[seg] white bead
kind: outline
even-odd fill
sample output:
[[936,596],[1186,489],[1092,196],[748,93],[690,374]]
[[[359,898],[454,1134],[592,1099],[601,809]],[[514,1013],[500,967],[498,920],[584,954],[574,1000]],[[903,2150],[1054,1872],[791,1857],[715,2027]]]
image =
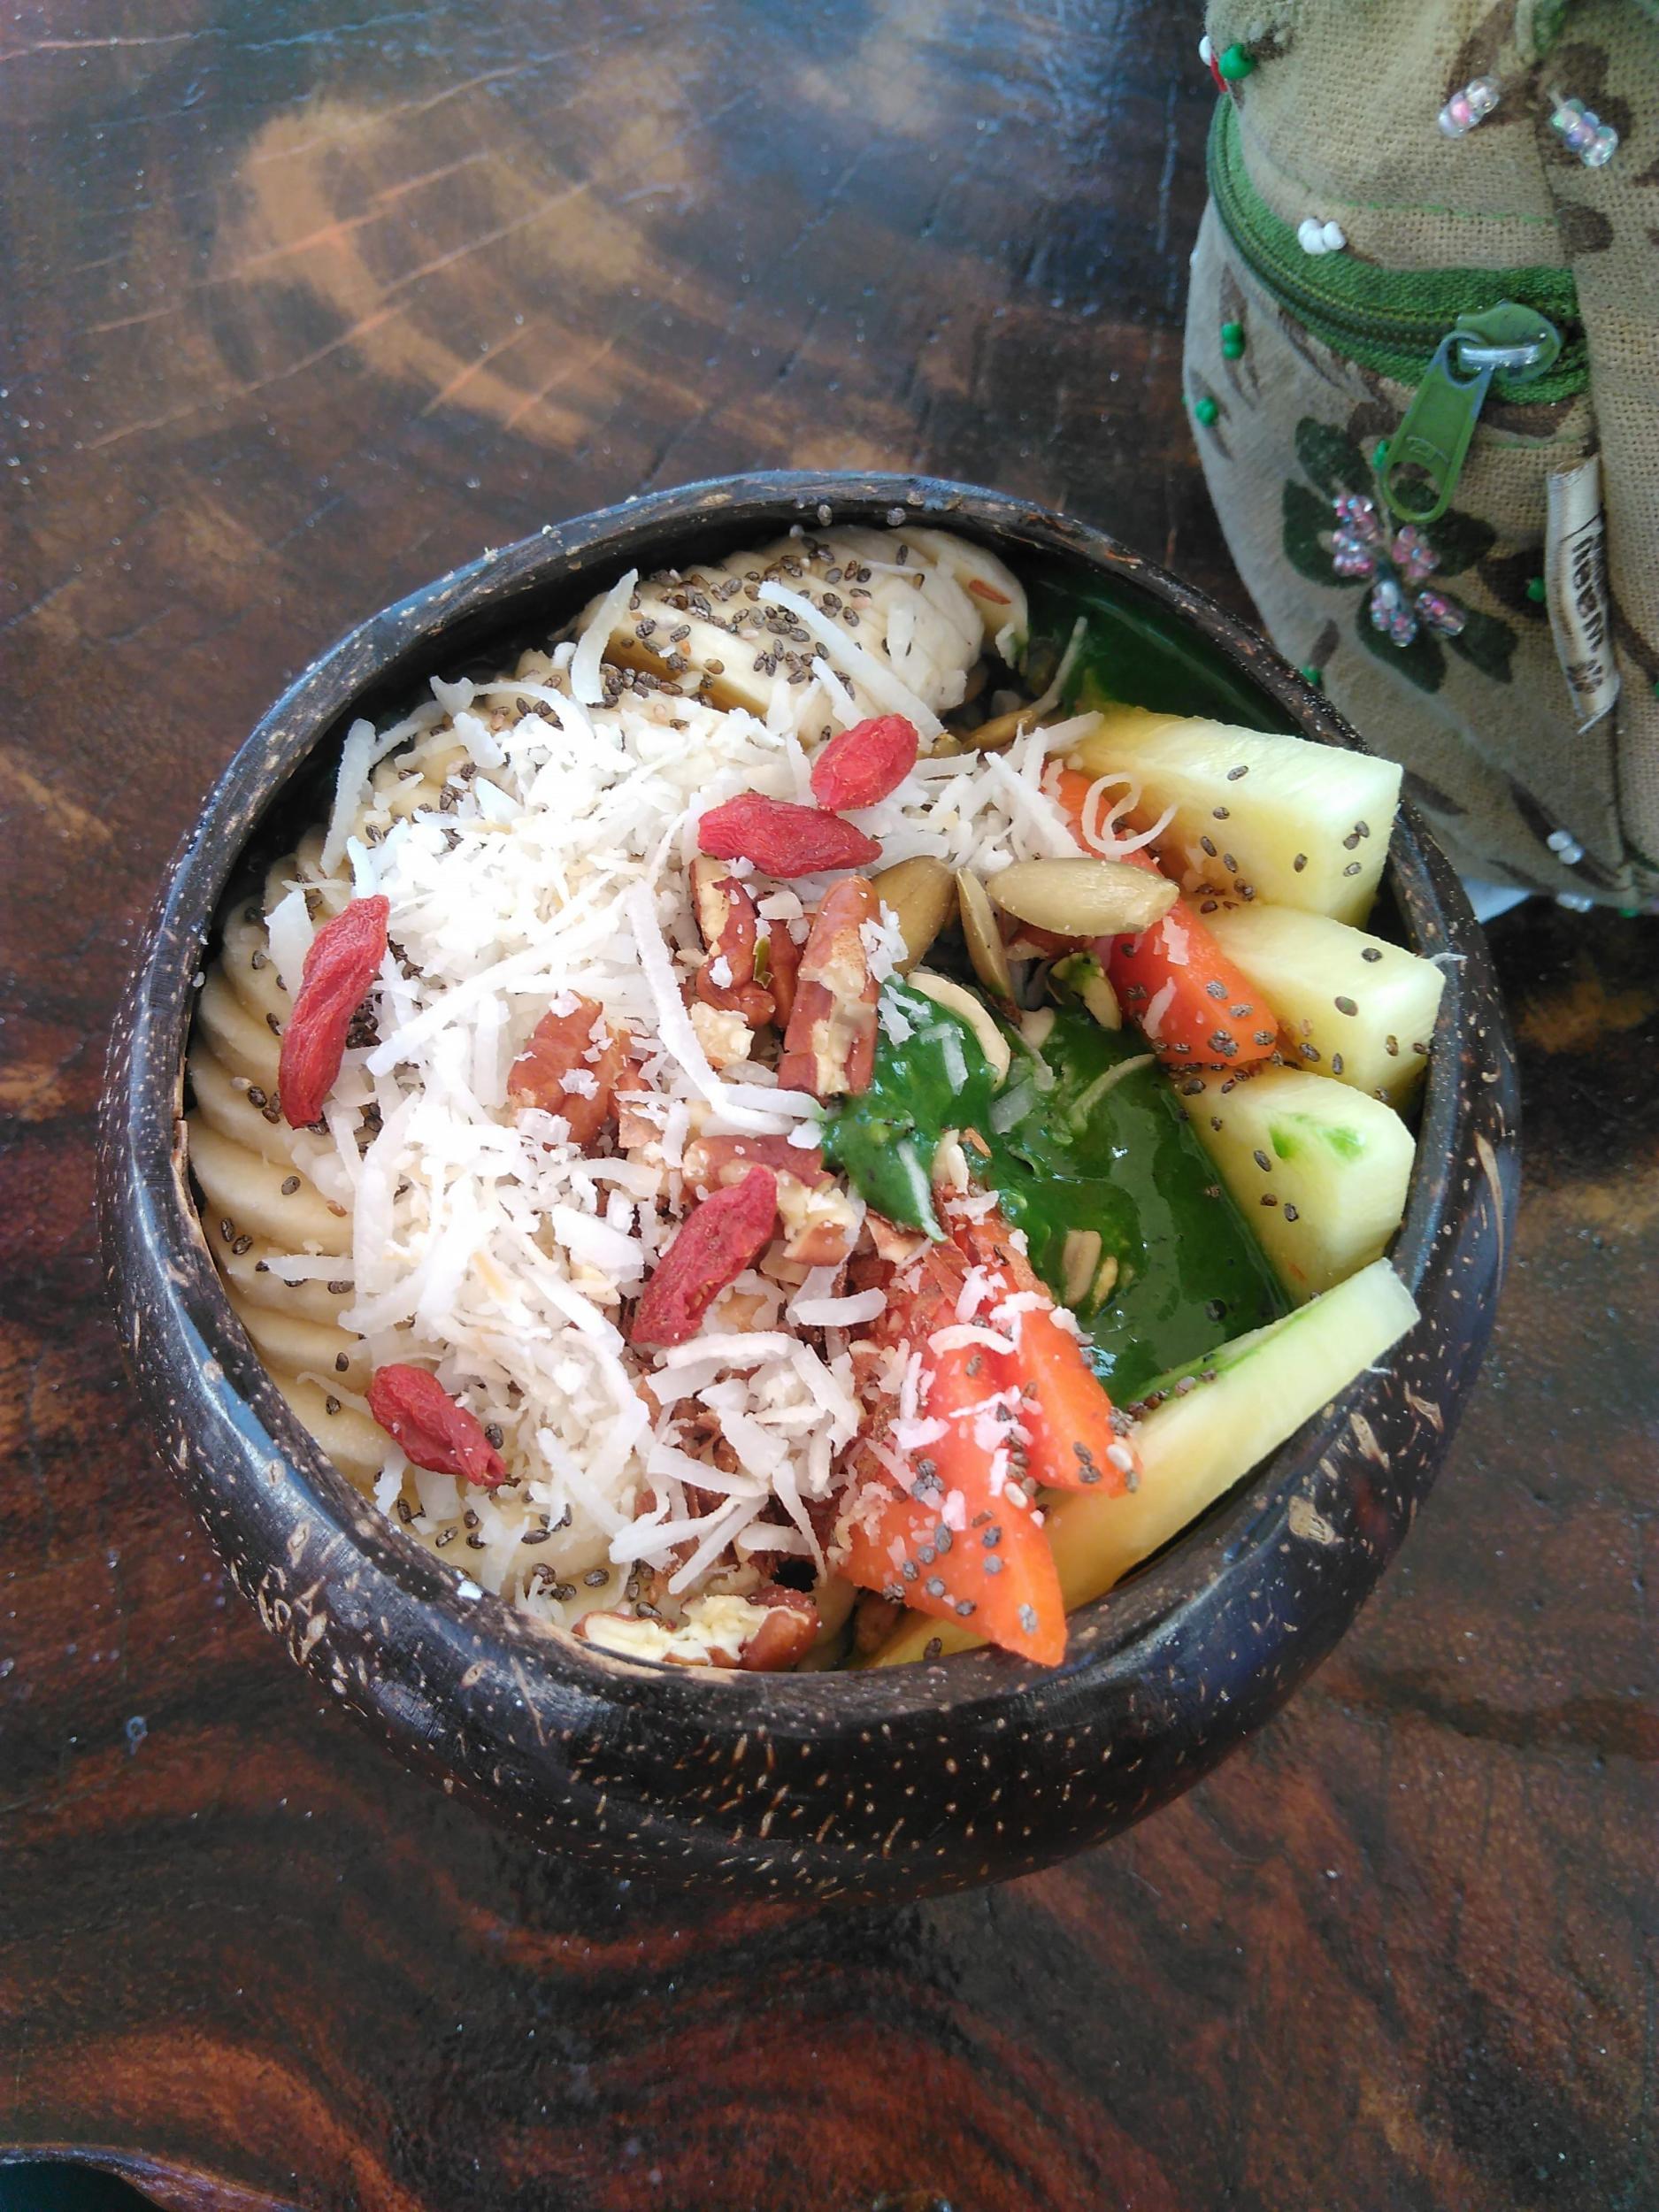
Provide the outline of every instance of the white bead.
[[1328,252],[1340,251],[1347,244],[1346,234],[1334,220],[1327,220],[1322,227],[1322,236],[1325,250]]
[[1599,126],[1593,142],[1581,152],[1580,158],[1585,166],[1594,169],[1605,165],[1617,150],[1619,140],[1618,133],[1613,126],[1603,124]]
[[1320,255],[1328,250],[1325,242],[1324,228],[1318,219],[1310,216],[1303,219],[1298,227],[1297,235],[1299,243],[1304,251],[1311,255]]
[[1198,49],[1199,58],[1207,68],[1210,65],[1213,55],[1213,46],[1210,35],[1206,34],[1201,37]]

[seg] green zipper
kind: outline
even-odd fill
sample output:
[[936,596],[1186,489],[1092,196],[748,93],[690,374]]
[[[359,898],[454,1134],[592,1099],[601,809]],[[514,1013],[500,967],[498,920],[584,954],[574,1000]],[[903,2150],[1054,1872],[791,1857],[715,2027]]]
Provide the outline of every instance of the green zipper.
[[1571,270],[1554,267],[1384,272],[1344,255],[1309,256],[1294,228],[1266,206],[1248,177],[1242,157],[1235,104],[1225,97],[1217,105],[1209,146],[1209,183],[1217,215],[1236,253],[1267,289],[1319,342],[1370,371],[1418,388],[1390,449],[1383,490],[1387,503],[1403,519],[1431,521],[1449,505],[1481,405],[1494,384],[1500,396],[1547,404],[1577,396],[1588,383],[1588,358]]

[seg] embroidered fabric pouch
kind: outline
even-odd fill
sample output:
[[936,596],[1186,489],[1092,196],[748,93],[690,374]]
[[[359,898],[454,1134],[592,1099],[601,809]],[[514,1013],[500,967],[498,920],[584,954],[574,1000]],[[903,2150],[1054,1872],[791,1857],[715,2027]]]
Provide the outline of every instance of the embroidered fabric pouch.
[[[1206,478],[1235,561],[1279,648],[1318,680],[1375,749],[1403,762],[1410,792],[1466,872],[1568,897],[1635,907],[1659,897],[1659,12],[1638,0],[1398,5],[1398,0],[1283,0],[1272,12],[1214,0],[1208,36],[1229,65],[1210,146],[1210,200],[1194,261],[1186,344],[1186,388]],[[1619,135],[1612,158],[1587,167],[1555,120],[1572,99]],[[1456,137],[1438,127],[1441,104],[1480,77],[1496,88],[1496,105]]]

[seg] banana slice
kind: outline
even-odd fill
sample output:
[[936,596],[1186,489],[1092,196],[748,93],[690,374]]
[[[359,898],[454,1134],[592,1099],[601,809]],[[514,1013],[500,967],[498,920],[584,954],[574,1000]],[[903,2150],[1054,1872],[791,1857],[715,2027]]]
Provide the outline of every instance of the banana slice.
[[[289,1163],[270,1161],[228,1138],[199,1117],[190,1122],[188,1142],[189,1163],[206,1197],[204,1226],[228,1246],[242,1234],[265,1235],[288,1252],[345,1253],[349,1249],[352,1226],[348,1213],[331,1205]],[[223,1224],[230,1224],[230,1236],[223,1235]]]
[[273,1095],[277,1090],[280,1052],[280,1040],[265,1022],[250,1012],[242,1003],[216,964],[197,995],[196,1019],[201,1033],[229,1072],[242,1075]]
[[371,1419],[352,1407],[336,1400],[337,1411],[329,1413],[330,1394],[309,1379],[273,1367],[271,1376],[295,1414],[341,1471],[364,1487],[380,1473],[389,1448],[389,1440]]
[[[1021,587],[994,556],[926,529],[894,533],[852,527],[784,539],[717,563],[642,579],[629,606],[614,619],[606,657],[613,665],[647,672],[660,686],[765,717],[778,698],[813,680],[816,664],[827,660],[837,680],[829,691],[844,722],[848,695],[857,717],[899,710],[926,723],[960,703],[988,638],[1024,632],[1026,605]],[[817,621],[763,595],[769,584],[807,602]]]
[[242,1252],[214,1236],[215,1258],[239,1311],[245,1306],[270,1307],[300,1318],[330,1326],[337,1325],[339,1315],[355,1298],[349,1257],[339,1256],[336,1263],[342,1272],[335,1277],[311,1277],[294,1282],[286,1281],[273,1263],[290,1256],[293,1248],[255,1234]]
[[226,926],[222,936],[220,966],[241,1003],[256,1020],[269,1028],[268,1017],[274,1017],[279,1024],[285,1026],[293,1003],[269,952],[269,942],[265,921],[250,922],[243,912]]
[[325,1377],[337,1377],[344,1388],[359,1394],[367,1389],[371,1371],[361,1339],[343,1330],[233,1296],[232,1303],[257,1350],[269,1366],[297,1374],[307,1371]]
[[[266,1121],[265,1111],[250,1094],[248,1079],[232,1076],[218,1056],[199,1041],[188,1055],[188,1068],[195,1105],[194,1118],[244,1149],[281,1167],[285,1174],[293,1171],[293,1134],[285,1123]],[[259,1088],[258,1099],[269,1095]]]

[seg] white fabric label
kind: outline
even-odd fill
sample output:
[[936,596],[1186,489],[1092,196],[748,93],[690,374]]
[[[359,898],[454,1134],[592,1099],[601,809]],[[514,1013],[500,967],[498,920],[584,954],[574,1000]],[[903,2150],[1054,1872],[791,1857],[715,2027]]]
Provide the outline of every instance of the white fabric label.
[[1548,480],[1548,523],[1546,571],[1548,611],[1558,658],[1571,696],[1578,728],[1585,731],[1612,709],[1619,692],[1620,678],[1612,650],[1606,564],[1606,527],[1601,492],[1599,457],[1593,457],[1576,468],[1550,475]]

